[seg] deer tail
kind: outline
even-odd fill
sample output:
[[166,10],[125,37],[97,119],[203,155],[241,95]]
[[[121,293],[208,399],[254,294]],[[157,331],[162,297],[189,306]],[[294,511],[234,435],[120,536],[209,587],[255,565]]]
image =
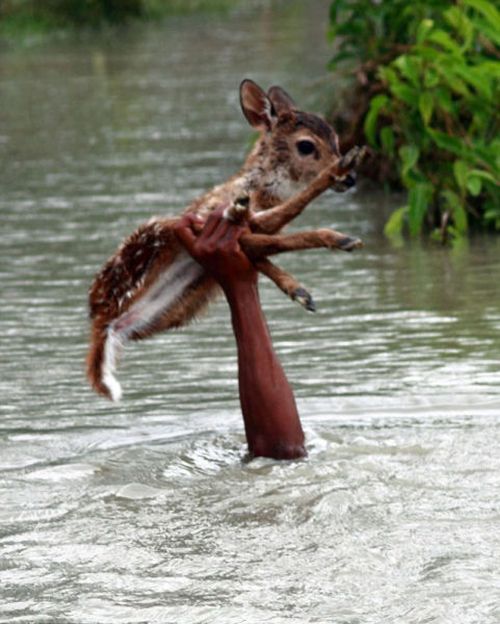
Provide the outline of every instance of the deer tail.
[[87,376],[91,385],[96,392],[114,401],[120,401],[122,394],[122,389],[120,384],[115,375],[116,369],[116,365],[123,348],[125,340],[121,333],[113,328],[113,324],[103,326],[98,323],[94,323],[90,342],[90,346],[87,358]]

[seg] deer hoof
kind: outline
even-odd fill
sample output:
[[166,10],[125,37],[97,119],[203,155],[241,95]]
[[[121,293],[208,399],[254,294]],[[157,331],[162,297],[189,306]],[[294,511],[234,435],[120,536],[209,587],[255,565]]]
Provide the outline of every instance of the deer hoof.
[[247,217],[249,209],[249,204],[250,200],[248,195],[237,197],[236,201],[225,209],[223,216],[228,220],[238,224],[242,222]]
[[354,146],[342,157],[339,163],[340,169],[350,171],[348,170],[356,169],[362,162],[368,154],[368,148],[364,146],[360,148],[359,146]]
[[314,312],[316,311],[316,307],[311,295],[310,295],[304,288],[300,287],[293,291],[291,295],[292,300],[296,301],[306,309],[307,311]]
[[339,168],[343,170],[348,170],[354,167],[357,163],[358,158],[361,150],[358,146],[354,146],[344,155],[342,157],[339,164]]
[[358,238],[354,238],[346,236],[339,241],[337,248],[341,250],[350,252],[355,249],[363,248],[363,242]]

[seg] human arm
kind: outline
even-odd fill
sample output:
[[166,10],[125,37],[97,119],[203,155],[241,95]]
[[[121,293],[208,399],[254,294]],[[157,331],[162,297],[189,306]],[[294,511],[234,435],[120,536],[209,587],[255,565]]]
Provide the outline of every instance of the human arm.
[[270,336],[260,304],[256,270],[241,249],[238,240],[246,228],[230,223],[217,212],[211,214],[203,228],[197,217],[185,215],[176,228],[176,233],[187,250],[220,284],[230,307],[233,330],[237,342],[238,356],[240,401],[250,455],[286,459],[298,458],[305,455],[304,436],[291,387],[273,348]]

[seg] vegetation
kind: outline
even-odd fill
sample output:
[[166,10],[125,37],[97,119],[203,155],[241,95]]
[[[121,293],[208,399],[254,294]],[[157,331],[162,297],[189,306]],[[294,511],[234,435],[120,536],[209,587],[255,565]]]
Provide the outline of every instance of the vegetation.
[[0,0],[0,34],[13,33],[30,33],[34,32],[85,26],[96,27],[104,24],[124,22],[132,18],[158,18],[170,13],[184,13],[197,10],[226,8],[231,4],[231,0]]
[[348,65],[354,84],[350,85],[354,104],[351,117],[336,115],[350,143],[367,141],[383,157],[378,176],[393,183],[399,181],[408,191],[408,203],[393,214],[386,226],[386,234],[393,236],[407,230],[413,237],[425,229],[441,240],[464,235],[471,223],[500,230],[500,141],[499,133],[500,71],[500,13],[490,0],[414,0],[410,3],[403,0],[334,0],[331,5],[331,35],[338,47],[330,65],[333,70]]

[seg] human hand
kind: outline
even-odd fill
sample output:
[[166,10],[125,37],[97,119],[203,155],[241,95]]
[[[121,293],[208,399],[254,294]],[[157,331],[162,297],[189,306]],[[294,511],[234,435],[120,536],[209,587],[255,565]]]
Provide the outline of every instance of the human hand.
[[177,223],[174,229],[177,236],[190,255],[211,274],[226,292],[243,283],[255,284],[257,280],[257,271],[241,248],[239,242],[239,238],[248,228],[242,225],[237,225],[223,217],[223,209],[221,208],[211,213],[205,223],[198,215],[191,213],[184,215]]

